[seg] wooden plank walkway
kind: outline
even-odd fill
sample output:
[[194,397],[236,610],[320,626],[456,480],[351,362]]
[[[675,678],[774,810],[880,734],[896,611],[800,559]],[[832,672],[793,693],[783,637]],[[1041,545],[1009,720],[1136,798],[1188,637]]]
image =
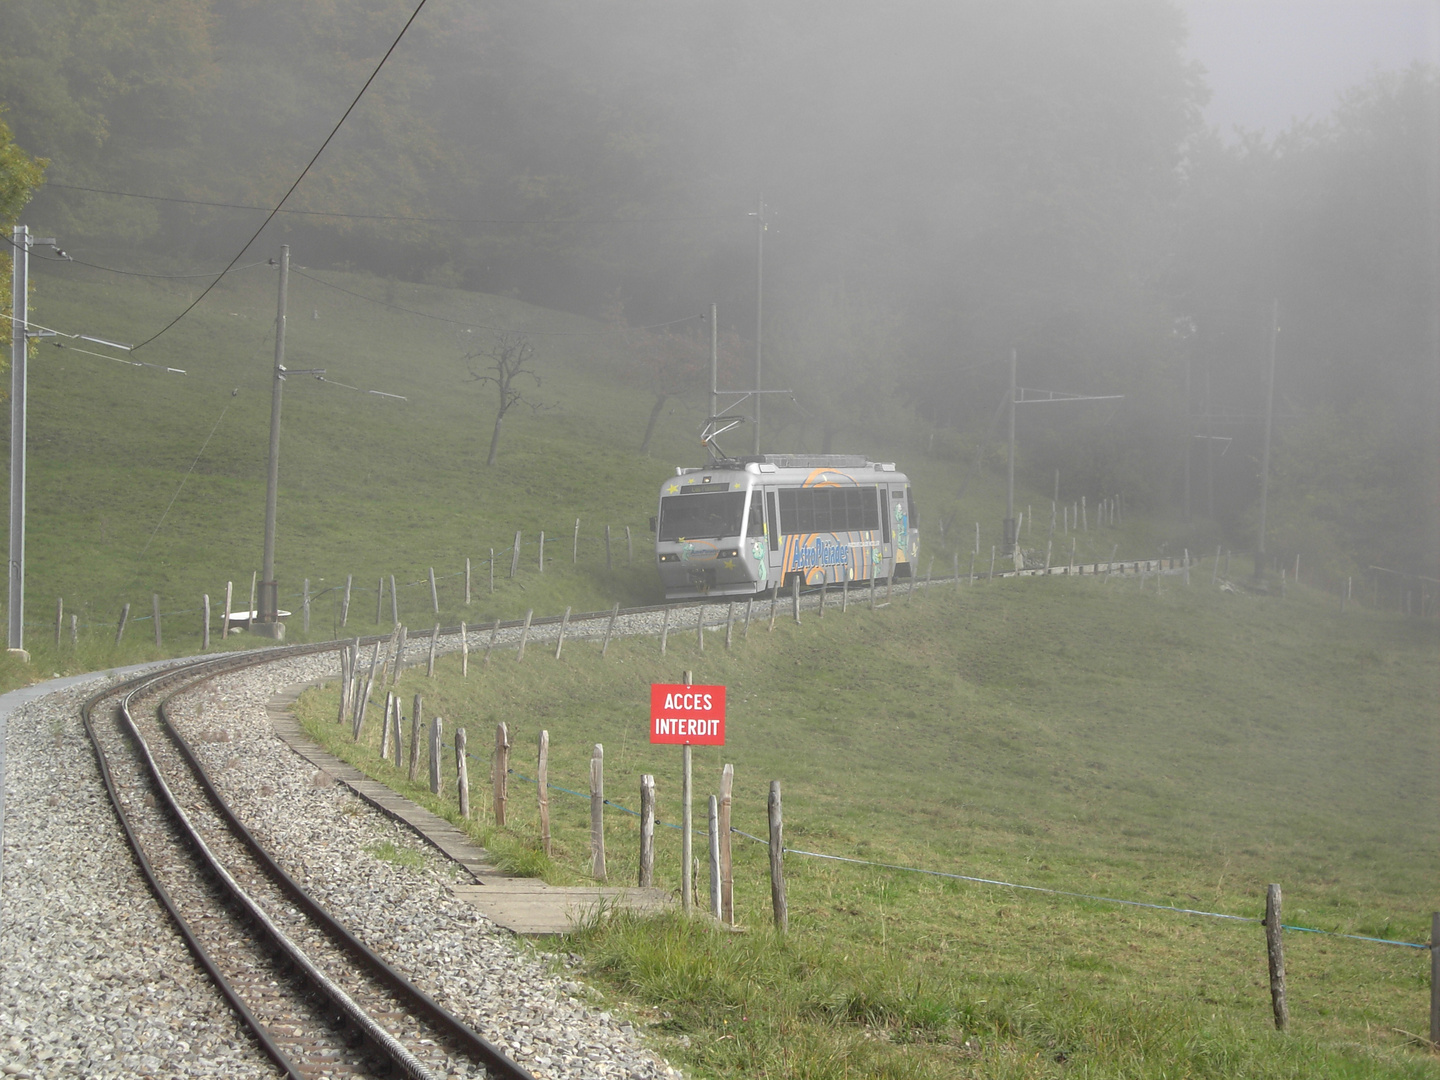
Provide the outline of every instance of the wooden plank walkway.
[[315,683],[303,683],[278,691],[267,703],[267,712],[275,733],[300,756],[411,830],[468,871],[475,884],[452,886],[452,891],[498,925],[518,934],[534,936],[567,933],[583,920],[619,910],[655,912],[674,904],[668,890],[599,886],[566,887],[550,886],[538,879],[517,877],[503,873],[493,863],[488,852],[448,822],[325,751],[306,734],[293,716],[293,705],[302,691]]

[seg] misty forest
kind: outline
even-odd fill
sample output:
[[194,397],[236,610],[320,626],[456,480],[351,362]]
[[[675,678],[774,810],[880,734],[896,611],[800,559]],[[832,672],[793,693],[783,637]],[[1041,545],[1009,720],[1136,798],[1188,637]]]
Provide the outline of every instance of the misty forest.
[[[1274,434],[1269,515],[1272,551],[1304,550],[1332,580],[1374,565],[1433,575],[1440,557],[1437,499],[1440,76],[1430,67],[1378,73],[1339,96],[1332,114],[1272,136],[1206,129],[1206,72],[1184,58],[1185,17],[1166,0],[853,2],[430,0],[289,201],[264,243],[292,243],[310,264],[497,294],[636,327],[667,325],[716,304],[739,373],[755,348],[757,237],[763,231],[765,382],[798,390],[766,406],[766,447],[842,450],[876,424],[922,432],[927,452],[966,471],[977,457],[1003,463],[1003,426],[997,422],[1014,348],[1022,386],[1125,399],[1035,431],[1020,456],[1021,475],[1043,492],[1057,466],[1093,491],[1123,491],[1135,506],[1186,524],[1192,545],[1253,546],[1268,364],[1274,354]],[[217,271],[285,195],[415,10],[410,0],[3,0],[0,4],[0,102],[4,102],[0,208],[134,269],[156,261]],[[656,364],[655,395],[703,398],[706,372],[695,363]],[[635,331],[637,357],[677,354],[656,335]]]

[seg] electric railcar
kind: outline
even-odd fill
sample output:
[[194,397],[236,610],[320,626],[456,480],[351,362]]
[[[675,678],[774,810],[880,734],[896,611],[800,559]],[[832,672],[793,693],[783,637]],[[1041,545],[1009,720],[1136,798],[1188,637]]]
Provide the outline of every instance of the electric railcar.
[[705,468],[681,468],[661,485],[656,526],[657,567],[668,599],[723,595],[748,595],[767,591],[777,584],[787,588],[796,576],[806,585],[911,576],[919,542],[914,500],[908,478],[891,463],[873,463],[860,456],[769,454],[715,461]]

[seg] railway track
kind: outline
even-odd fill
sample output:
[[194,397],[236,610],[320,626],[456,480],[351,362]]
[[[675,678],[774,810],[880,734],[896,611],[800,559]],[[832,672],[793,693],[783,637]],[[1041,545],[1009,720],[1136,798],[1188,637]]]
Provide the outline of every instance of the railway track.
[[114,806],[149,885],[174,919],[191,952],[282,1072],[296,1078],[405,1076],[529,1078],[529,1072],[410,983],[337,922],[270,858],[226,805],[192,749],[169,722],[167,704],[178,695],[194,691],[218,675],[276,657],[335,647],[313,646],[188,662],[110,688],[87,701],[81,714]]
[[[529,1071],[417,988],[335,920],[276,864],[228,807],[194,751],[169,718],[171,703],[222,676],[248,667],[341,649],[345,641],[316,645],[275,647],[186,661],[109,688],[86,701],[80,713],[111,800],[142,871],[196,959],[281,1073],[298,1078],[406,1076],[414,1077],[531,1077]],[[472,626],[476,648],[487,638],[511,643],[529,630],[565,626],[588,636],[659,633],[663,624],[676,631],[697,617],[703,624],[735,615],[735,604],[728,597],[680,603]],[[1164,561],[1095,566],[1090,573],[1169,569]],[[825,600],[816,590],[806,590],[805,607]],[[361,645],[374,646],[390,636],[361,637]],[[438,635],[458,635],[459,626],[438,628]],[[683,618],[677,609],[702,609]]]

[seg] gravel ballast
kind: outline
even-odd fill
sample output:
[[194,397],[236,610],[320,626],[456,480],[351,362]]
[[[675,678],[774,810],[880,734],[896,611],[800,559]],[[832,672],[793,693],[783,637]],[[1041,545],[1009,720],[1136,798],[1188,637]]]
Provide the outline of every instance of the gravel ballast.
[[[271,1077],[277,1075],[195,963],[143,881],[114,816],[79,717],[79,704],[102,685],[98,682],[31,700],[11,713],[6,724],[3,890],[0,894],[0,1075],[27,1077]],[[670,1078],[682,1075],[645,1046],[632,1022],[596,1006],[583,986],[451,894],[450,884],[469,882],[468,876],[410,832],[293,753],[271,730],[264,705],[282,687],[336,674],[332,655],[284,661],[224,677],[171,711],[173,717],[242,819],[296,879],[385,959],[539,1077]]]

